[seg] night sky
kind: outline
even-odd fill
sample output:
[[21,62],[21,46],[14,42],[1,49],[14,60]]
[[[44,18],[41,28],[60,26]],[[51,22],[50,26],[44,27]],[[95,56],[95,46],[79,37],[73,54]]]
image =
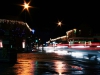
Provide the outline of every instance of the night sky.
[[[36,33],[35,31],[36,36],[37,36],[43,39],[48,40],[50,39],[48,38],[54,38],[56,37],[65,35],[68,30],[79,27],[82,24],[86,24],[90,26],[91,28],[95,30],[95,32],[100,32],[99,30],[100,20],[100,6],[99,2],[95,2],[87,1],[89,2],[77,1],[60,0],[31,0],[30,5],[30,6],[34,7],[29,9],[29,13],[26,11],[21,12],[23,9],[23,7],[19,6],[19,4],[23,4],[25,2],[22,0],[4,0],[0,1],[0,18],[2,18],[4,19],[8,17],[9,16],[20,18],[23,21],[27,22],[32,29],[35,29]],[[61,27],[57,26],[57,22],[61,20],[63,25]],[[29,0],[26,0],[26,2],[29,2]]]

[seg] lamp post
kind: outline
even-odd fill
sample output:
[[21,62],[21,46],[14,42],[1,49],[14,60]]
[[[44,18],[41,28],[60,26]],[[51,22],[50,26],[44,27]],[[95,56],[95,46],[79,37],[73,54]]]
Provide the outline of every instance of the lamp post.
[[[24,3],[19,6],[22,6],[23,8],[22,12],[25,11],[25,13],[24,18],[25,22],[24,22],[27,27],[31,32],[32,30],[28,25],[26,22],[26,13],[27,11],[29,14],[29,8],[33,7],[28,5],[30,5],[30,1],[28,2],[27,2],[24,0]],[[30,40],[26,37],[28,36],[25,36],[26,40],[28,41]],[[28,42],[27,44],[27,52],[28,50]]]
[[32,6],[29,6],[30,2],[30,1],[26,3],[26,2],[25,0],[23,5],[20,6],[23,6],[23,10],[21,11],[25,11],[25,23],[26,21],[26,12],[27,10],[29,14],[29,8],[32,8]]
[[[63,21],[58,21],[57,25],[60,27],[61,27],[63,25],[62,22]],[[62,29],[60,28],[60,30],[59,34],[62,34]],[[60,39],[60,43],[62,41],[61,37]]]
[[[58,21],[57,26],[61,27],[63,25],[62,22],[63,21]],[[62,30],[61,29],[60,27],[60,34]]]
[[25,23],[26,21],[26,9],[28,12],[29,5],[26,3],[24,3],[25,15]]

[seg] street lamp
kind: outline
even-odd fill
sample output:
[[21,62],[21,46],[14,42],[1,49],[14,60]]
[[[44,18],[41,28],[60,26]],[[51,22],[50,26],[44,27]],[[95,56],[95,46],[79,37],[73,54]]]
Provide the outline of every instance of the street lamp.
[[32,8],[32,6],[29,6],[30,2],[30,0],[27,4],[26,2],[25,0],[23,5],[20,5],[24,7],[23,10],[23,11],[26,10],[29,12],[29,8]]
[[[24,1],[24,4],[22,5],[23,4],[19,5],[23,7],[22,13],[25,9],[26,10],[25,13],[25,23],[26,21],[26,12],[27,10],[29,14],[29,8],[34,8],[32,6],[28,6],[30,5],[30,1],[28,2]],[[28,30],[32,31],[33,35],[35,31],[35,30],[30,28],[26,22],[26,26],[30,29]]]
[[59,24],[57,25],[61,27],[62,26],[62,22],[60,21],[59,20],[57,24]]
[[24,1],[24,4],[19,5],[23,7],[22,13],[25,9],[26,10],[25,13],[25,22],[26,20],[26,12],[27,10],[29,14],[29,8],[31,8],[33,7],[28,5],[30,5],[30,1],[28,2]]

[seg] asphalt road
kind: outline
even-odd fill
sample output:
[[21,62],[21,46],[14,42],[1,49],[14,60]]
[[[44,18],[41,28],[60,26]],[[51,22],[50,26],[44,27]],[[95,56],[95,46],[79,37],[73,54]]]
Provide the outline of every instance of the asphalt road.
[[47,53],[35,52],[35,53],[33,52],[31,53],[18,53],[17,56],[17,62],[14,64],[4,63],[0,63],[0,75],[100,75],[100,66],[99,66],[100,64],[95,63],[88,61],[83,62],[85,61],[83,60],[79,61],[80,59],[73,58],[69,55],[60,55],[53,53]]

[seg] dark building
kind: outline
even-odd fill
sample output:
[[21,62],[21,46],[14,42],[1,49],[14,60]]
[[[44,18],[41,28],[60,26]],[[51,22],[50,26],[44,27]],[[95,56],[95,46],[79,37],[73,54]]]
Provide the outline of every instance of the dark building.
[[0,19],[0,39],[2,43],[3,47],[8,48],[22,48],[22,42],[25,42],[26,45],[27,41],[26,39],[31,36],[31,29],[28,25],[28,24],[21,21],[13,20],[4,19]]

